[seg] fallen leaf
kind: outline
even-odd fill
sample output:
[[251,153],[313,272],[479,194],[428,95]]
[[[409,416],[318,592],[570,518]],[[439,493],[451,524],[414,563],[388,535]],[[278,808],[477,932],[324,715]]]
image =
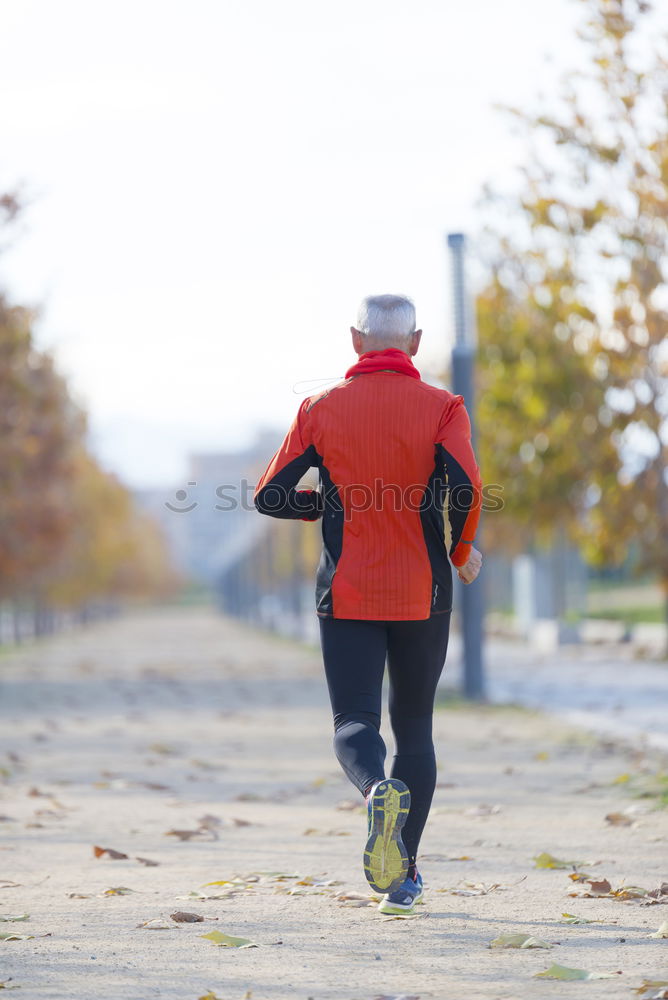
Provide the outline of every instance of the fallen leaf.
[[173,829],[165,833],[165,836],[172,836],[176,837],[182,841],[187,841],[194,837],[202,836],[205,831],[201,828],[193,830],[185,830]]
[[590,893],[595,896],[608,894],[611,890],[611,884],[607,879],[599,880],[593,880],[589,879],[587,881],[590,887]]
[[170,915],[172,920],[179,922],[200,922],[204,920],[203,916],[194,912],[182,911],[176,911]]
[[446,856],[445,854],[438,854],[420,855],[421,860],[429,862],[440,862],[463,861],[473,860],[472,856],[465,855],[459,856]]
[[591,972],[586,970],[570,968],[556,964],[553,964],[546,970],[540,973],[535,974],[533,978],[541,978],[563,980],[589,980],[614,978],[620,972],[608,973]]
[[219,931],[213,931],[199,936],[201,937],[210,940],[215,944],[224,947],[249,948],[258,946],[249,939],[227,935]]
[[621,784],[629,782],[631,779],[631,773],[625,772],[616,777],[612,780],[611,784]]
[[549,752],[545,751],[539,751],[534,754],[534,760],[539,761],[547,761],[549,758]]
[[0,989],[13,989],[20,988],[18,984],[12,985],[7,985],[13,977],[9,977],[9,978],[0,982]]
[[204,884],[204,887],[211,886],[222,886],[226,885],[231,886],[236,885],[243,884],[242,880],[237,879],[231,880],[223,880],[225,879],[208,882]]
[[117,851],[113,849],[94,846],[93,847],[94,856],[98,858],[106,854],[110,858],[115,860],[120,859],[128,859],[128,855],[122,852]]
[[525,880],[528,876],[524,875],[514,882],[509,885],[504,885],[500,883],[493,883],[488,885],[484,883],[474,883],[467,880],[463,880],[454,888],[437,889],[436,892],[447,892],[455,895],[466,896],[482,896],[496,890],[505,890],[511,888]]
[[584,882],[588,881],[590,877],[587,873],[575,871],[569,874],[568,878],[576,882]]
[[146,866],[159,866],[160,862],[142,857],[136,856],[135,860],[140,863]]
[[494,939],[489,943],[488,947],[493,948],[520,948],[524,949],[535,948],[552,948],[552,945],[544,941],[533,936],[519,933],[502,935]]
[[66,893],[67,898],[73,898],[85,899],[92,898],[92,894],[85,894],[73,892]]
[[562,869],[575,867],[583,862],[579,861],[568,861],[557,858],[548,852],[543,852],[533,858],[535,862],[535,867],[539,869]]
[[371,902],[378,902],[377,897],[352,891],[343,891],[334,895],[334,899],[341,901],[356,901],[368,903]]
[[601,922],[589,919],[576,916],[576,915],[564,912],[562,914],[562,923],[573,924],[585,924],[597,922]]
[[21,915],[4,915],[0,914],[0,922],[9,922],[24,921],[29,919],[30,915],[31,914],[25,913]]
[[172,925],[168,923],[162,918],[154,918],[138,924],[137,927],[140,928],[156,930],[169,929],[174,929]]
[[663,882],[657,889],[648,891],[645,899],[641,905],[651,905],[664,903],[668,903],[668,883]]
[[668,921],[664,921],[659,927],[655,933],[650,934],[650,937],[655,938],[668,938]]
[[643,983],[638,987],[632,989],[632,992],[639,994],[662,987],[668,987],[668,980],[643,980]]
[[632,818],[624,813],[617,812],[606,814],[605,819],[608,824],[616,826],[631,826],[634,821]]
[[4,888],[17,887],[21,886],[23,884],[8,880],[4,879],[0,879],[0,888]]
[[381,917],[382,921],[403,920],[412,920],[417,919],[422,915],[415,913],[413,914],[402,914],[386,915]]
[[19,934],[12,932],[4,933],[0,932],[0,941],[11,941],[32,939],[34,935]]
[[148,748],[151,752],[167,755],[176,754],[178,751],[174,746],[160,742],[156,742],[151,744]]
[[106,896],[120,895],[124,895],[129,894],[136,891],[124,886],[120,886],[118,887],[112,887],[104,891],[101,895]]
[[626,886],[622,885],[617,889],[611,891],[610,895],[623,900],[627,899],[644,898],[647,894],[647,890],[638,886]]

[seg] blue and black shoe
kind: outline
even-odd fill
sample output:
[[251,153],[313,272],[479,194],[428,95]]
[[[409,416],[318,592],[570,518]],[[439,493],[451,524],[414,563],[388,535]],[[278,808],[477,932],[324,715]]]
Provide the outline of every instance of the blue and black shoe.
[[380,780],[373,785],[367,798],[368,820],[368,838],[364,853],[364,872],[370,886],[379,893],[391,892],[405,881],[408,869],[408,855],[401,837],[401,831],[407,819],[410,807],[410,790],[400,779],[389,778]]
[[399,887],[386,894],[377,909],[382,913],[388,915],[409,915],[413,913],[415,905],[423,899],[423,881],[420,874],[416,871],[416,878],[407,877]]

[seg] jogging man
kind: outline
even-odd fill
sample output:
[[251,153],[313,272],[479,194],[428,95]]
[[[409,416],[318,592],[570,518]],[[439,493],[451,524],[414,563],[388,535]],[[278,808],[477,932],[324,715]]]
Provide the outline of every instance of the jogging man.
[[[367,882],[384,897],[379,906],[383,913],[407,913],[422,896],[422,879],[416,867],[418,846],[429,813],[437,776],[431,721],[436,688],[446,658],[452,603],[452,563],[465,584],[475,581],[483,560],[473,544],[480,514],[481,481],[470,439],[470,421],[462,397],[424,383],[411,360],[421,343],[411,299],[382,294],[364,299],[351,338],[358,360],[335,386],[304,400],[286,436],[256,488],[255,505],[260,512],[280,518],[322,519],[323,549],[315,583],[324,665],[334,719],[334,749],[343,770],[367,800],[368,826],[363,862]],[[389,778],[384,771],[386,748],[380,733],[382,684],[386,660],[389,674],[389,713],[396,749]],[[312,466],[320,470],[318,490],[298,490],[298,482]],[[445,498],[451,539],[446,542],[444,510]]]

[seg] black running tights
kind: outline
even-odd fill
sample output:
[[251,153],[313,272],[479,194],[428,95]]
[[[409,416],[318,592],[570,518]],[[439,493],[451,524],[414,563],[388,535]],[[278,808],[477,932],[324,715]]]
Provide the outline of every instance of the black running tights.
[[428,817],[436,781],[436,765],[432,734],[432,716],[436,687],[444,665],[449,637],[450,611],[425,620],[405,621],[378,621],[320,618],[321,643],[326,676],[334,719],[334,750],[344,772],[362,793],[372,784],[385,776],[384,767],[386,748],[380,733],[382,685],[386,659],[389,673],[389,716],[396,747],[390,776],[403,780],[412,793],[410,813],[402,833],[411,864],[415,863],[420,839]]

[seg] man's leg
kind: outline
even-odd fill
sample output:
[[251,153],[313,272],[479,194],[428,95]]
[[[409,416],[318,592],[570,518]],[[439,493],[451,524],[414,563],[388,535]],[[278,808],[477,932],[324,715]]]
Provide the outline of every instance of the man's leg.
[[325,670],[334,720],[334,749],[341,766],[350,779],[363,794],[375,782],[384,777],[385,745],[380,733],[382,684],[387,650],[387,629],[385,623],[346,619],[320,618],[321,643]]
[[422,621],[393,622],[389,626],[388,665],[390,681],[389,704],[390,719],[396,743],[391,775],[404,781],[411,793],[411,807],[402,835],[409,857],[409,865],[414,866],[421,836],[428,817],[436,781],[436,763],[432,735],[432,716],[436,689],[445,661],[449,636],[450,616],[449,611]]

